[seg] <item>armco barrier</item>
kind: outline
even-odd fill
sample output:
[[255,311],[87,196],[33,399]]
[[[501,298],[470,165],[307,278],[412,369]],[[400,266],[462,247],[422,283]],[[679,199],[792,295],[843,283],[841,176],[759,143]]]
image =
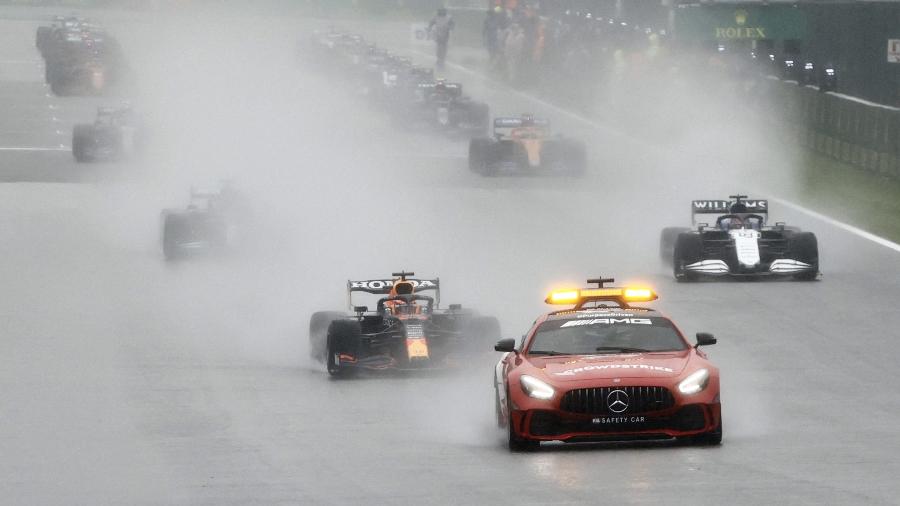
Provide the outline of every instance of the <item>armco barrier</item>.
[[822,93],[811,87],[800,87],[792,83],[770,80],[772,104],[782,111],[783,119],[787,124],[796,127],[797,139],[807,148],[844,163],[878,174],[900,179],[900,109],[869,103],[833,93]]

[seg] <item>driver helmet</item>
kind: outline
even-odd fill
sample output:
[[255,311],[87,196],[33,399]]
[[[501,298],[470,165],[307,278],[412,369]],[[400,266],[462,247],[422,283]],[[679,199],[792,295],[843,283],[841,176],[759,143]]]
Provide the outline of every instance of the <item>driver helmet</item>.
[[744,228],[744,219],[745,215],[741,214],[732,214],[733,215],[724,216],[719,219],[717,224],[720,229],[724,231],[740,229]]
[[[385,307],[393,314],[414,314],[418,312],[418,306],[412,301],[408,302],[403,300],[390,300],[385,303]],[[414,292],[414,286],[411,282],[404,280],[400,280],[395,282],[388,296],[393,297],[405,295],[412,295]]]

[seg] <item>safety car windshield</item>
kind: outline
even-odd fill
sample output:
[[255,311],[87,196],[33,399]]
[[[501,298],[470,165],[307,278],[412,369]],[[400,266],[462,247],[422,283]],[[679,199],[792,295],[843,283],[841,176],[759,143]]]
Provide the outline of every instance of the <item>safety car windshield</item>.
[[537,330],[529,346],[528,354],[537,355],[585,355],[601,353],[629,353],[675,351],[687,349],[687,345],[672,323],[668,319],[659,317],[644,317],[628,315],[588,315],[582,318],[546,321]]

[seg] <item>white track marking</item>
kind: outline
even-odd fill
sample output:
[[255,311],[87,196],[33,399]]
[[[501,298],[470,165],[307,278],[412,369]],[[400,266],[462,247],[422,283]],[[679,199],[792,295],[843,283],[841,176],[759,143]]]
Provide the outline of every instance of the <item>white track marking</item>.
[[[474,70],[459,64],[448,61],[445,64],[461,72],[481,78],[494,85],[502,88],[510,93],[528,101],[535,103],[588,126],[606,131],[612,130],[586,117],[553,104],[527,93],[515,89],[503,83]],[[835,227],[900,253],[900,244],[894,242],[849,224],[843,222],[788,200],[777,197],[768,198],[794,210],[825,222]],[[431,57],[431,54],[417,50],[411,50],[415,54],[425,57]]]
[[840,221],[823,214],[807,208],[793,202],[777,197],[770,196],[769,199],[779,203],[784,206],[818,219],[836,227],[895,251],[900,252],[900,244],[894,242],[856,227]]
[[61,146],[56,147],[0,147],[0,152],[8,151],[21,152],[37,152],[60,151],[68,151],[68,148]]

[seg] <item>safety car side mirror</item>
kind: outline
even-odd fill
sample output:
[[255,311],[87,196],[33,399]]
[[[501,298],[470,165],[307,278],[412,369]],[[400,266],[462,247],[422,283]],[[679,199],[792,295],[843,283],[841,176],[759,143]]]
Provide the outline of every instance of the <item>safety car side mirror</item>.
[[502,352],[514,352],[516,343],[515,339],[511,338],[500,339],[494,346],[495,351]]
[[717,339],[715,338],[713,334],[700,332],[696,334],[697,344],[696,342],[695,348],[698,348],[700,346],[712,345],[717,343]]

